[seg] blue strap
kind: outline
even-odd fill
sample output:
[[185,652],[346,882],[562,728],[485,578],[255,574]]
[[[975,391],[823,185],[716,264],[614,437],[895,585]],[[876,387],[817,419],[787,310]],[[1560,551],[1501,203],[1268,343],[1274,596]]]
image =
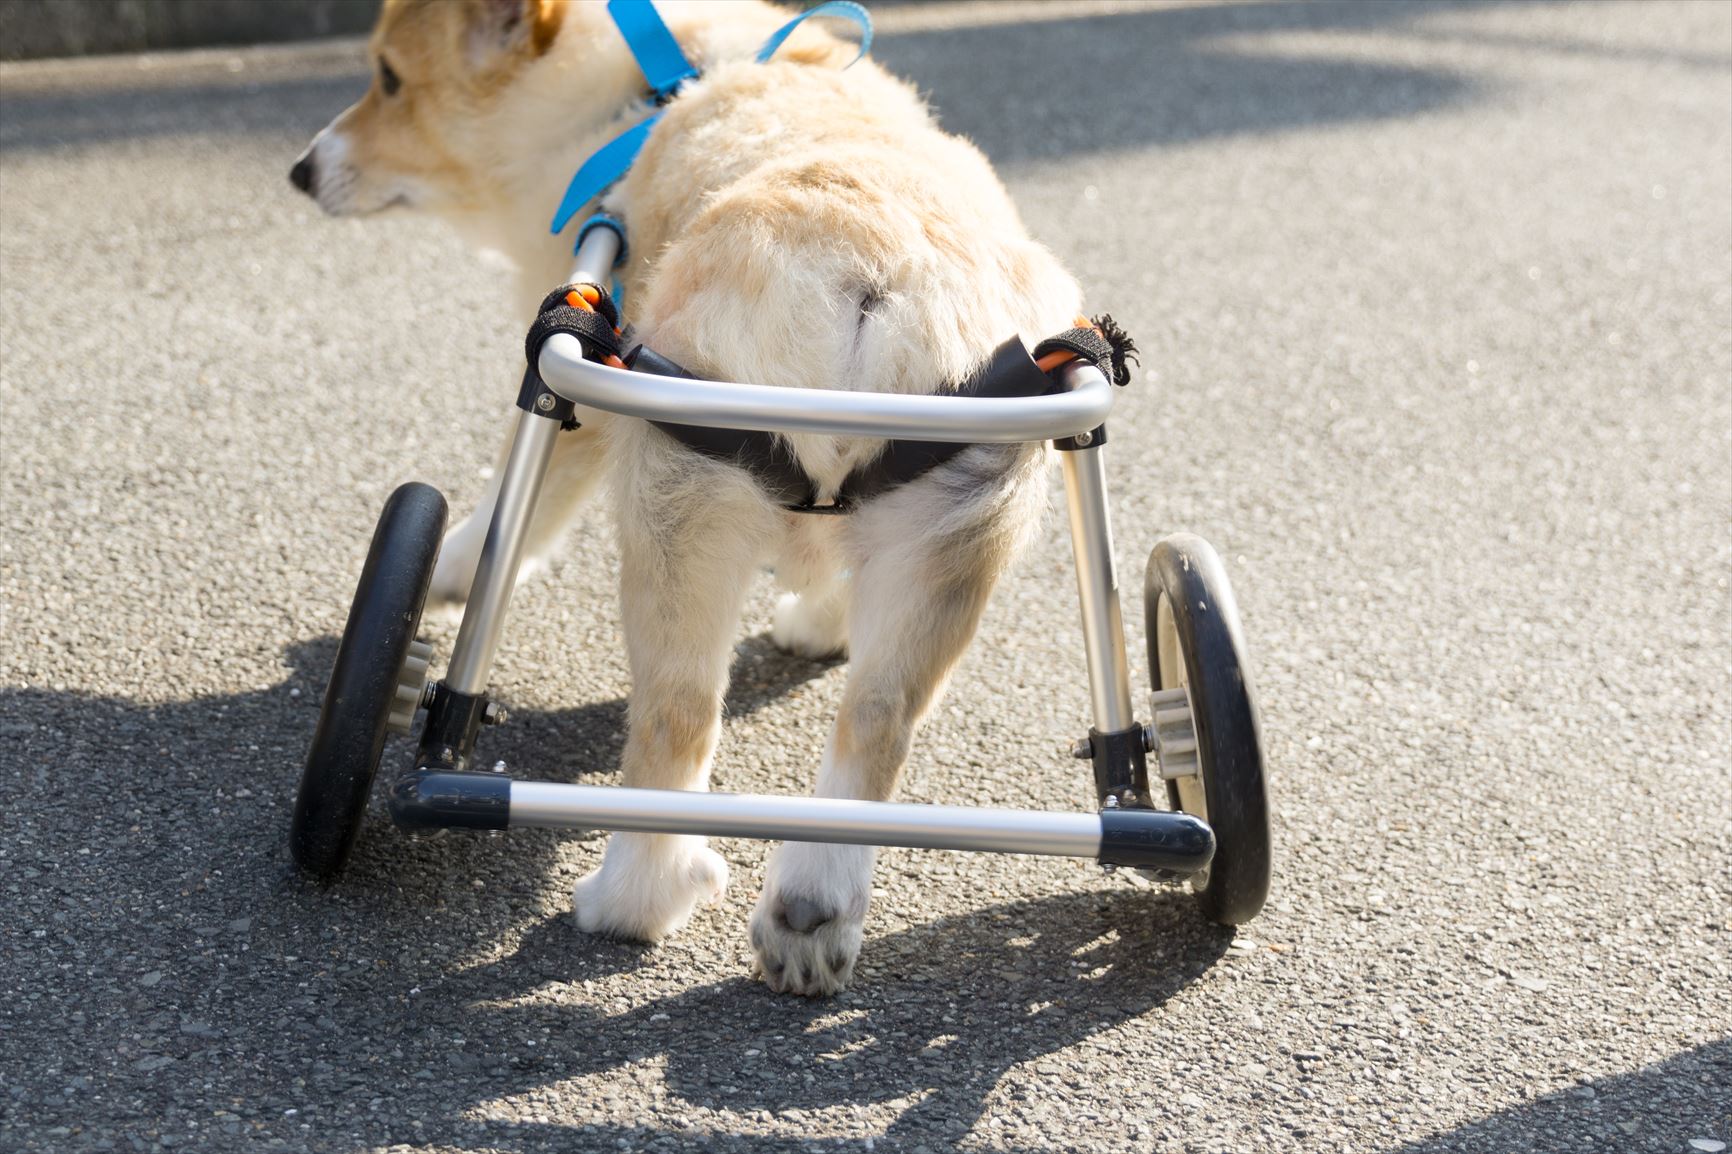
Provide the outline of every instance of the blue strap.
[[[698,75],[658,14],[652,0],[609,0],[608,9],[659,101],[672,95],[682,84]],[[627,173],[661,115],[659,111],[606,144],[583,163],[571,181],[552,220],[552,234],[560,234],[577,213]],[[768,61],[798,25],[814,15],[844,16],[862,29],[860,52],[850,66],[868,53],[872,39],[871,21],[865,9],[850,0],[827,0],[788,22],[766,41],[756,59],[760,64]]]
[[[574,254],[581,249],[585,237],[596,228],[605,228],[615,233],[619,241],[619,248],[612,266],[616,270],[625,263],[627,256],[626,234],[623,223],[611,215],[597,212],[584,221],[579,227],[573,250]],[[616,308],[623,310],[624,302],[623,287],[616,272],[611,278],[611,294]]]
[[609,0],[607,10],[635,58],[649,85],[659,99],[671,95],[685,81],[698,76],[698,70],[688,61],[651,0]]
[[767,63],[792,32],[804,21],[815,16],[840,16],[853,22],[860,28],[862,35],[859,52],[846,68],[866,56],[869,52],[873,37],[871,21],[867,12],[861,5],[850,0],[826,0],[799,15],[783,26],[766,41],[756,58],[758,63]]
[[660,116],[659,112],[609,142],[585,161],[570,182],[552,221],[552,234],[559,235],[576,214],[628,171]]
[[613,263],[615,267],[624,263],[627,255],[626,235],[623,223],[618,218],[598,211],[585,220],[579,227],[573,251],[574,255],[581,247],[588,234],[597,228],[604,228],[614,233],[618,239],[618,250]]

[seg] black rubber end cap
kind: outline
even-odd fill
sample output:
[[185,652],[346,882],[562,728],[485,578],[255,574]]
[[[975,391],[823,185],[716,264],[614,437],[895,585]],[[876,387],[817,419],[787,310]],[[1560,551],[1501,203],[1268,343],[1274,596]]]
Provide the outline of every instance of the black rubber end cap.
[[1182,874],[1194,873],[1210,865],[1215,849],[1214,835],[1208,824],[1196,817],[1182,812],[1138,809],[1105,809],[1100,814],[1102,829],[1099,862],[1123,867],[1155,869]]
[[501,830],[508,828],[511,779],[503,774],[478,772],[417,770],[400,777],[391,787],[390,810],[394,824],[405,829],[454,828]]

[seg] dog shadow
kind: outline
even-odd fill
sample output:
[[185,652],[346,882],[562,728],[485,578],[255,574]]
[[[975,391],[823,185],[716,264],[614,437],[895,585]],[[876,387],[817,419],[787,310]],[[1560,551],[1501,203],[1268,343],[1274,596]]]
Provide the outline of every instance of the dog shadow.
[[[774,995],[744,972],[691,988],[677,943],[660,951],[580,934],[550,871],[578,869],[564,849],[577,834],[538,830],[419,839],[384,829],[377,805],[347,874],[331,887],[305,881],[289,863],[285,836],[295,783],[336,641],[322,637],[290,648],[287,679],[234,695],[152,704],[41,687],[0,689],[0,729],[11,770],[0,778],[0,802],[11,817],[5,876],[22,946],[5,950],[12,978],[32,994],[12,1009],[13,1039],[55,1038],[55,1068],[19,1076],[4,1116],[149,1144],[165,1120],[142,1118],[124,1102],[155,1101],[161,1079],[206,1083],[250,1139],[274,1136],[324,1149],[372,1149],[392,1141],[512,1149],[647,1145],[701,1137],[649,1118],[501,1123],[490,1115],[527,1112],[511,1101],[578,1077],[636,1078],[642,1065],[657,1066],[683,1124],[706,1110],[771,1113],[871,1106],[897,1111],[891,1137],[960,1135],[984,1113],[1003,1073],[1155,1009],[1220,958],[1231,935],[1202,921],[1187,895],[1122,886],[986,907],[868,940],[869,967],[841,997],[820,1002]],[[625,703],[608,701],[517,716],[488,751],[519,760],[580,744],[617,758]],[[729,710],[746,715],[824,672],[824,665],[782,655],[756,637],[739,648]],[[601,991],[626,974],[625,994],[672,990],[626,1006]],[[804,1140],[764,1140],[763,1149],[804,1149]]]
[[[473,768],[482,769],[500,765],[515,776],[562,782],[604,779],[617,772],[627,730],[627,698],[620,697],[557,710],[532,710],[511,706],[509,724],[483,730],[477,744]],[[499,838],[421,834],[404,839],[393,827],[381,797],[393,773],[410,764],[416,747],[413,739],[393,737],[386,747],[370,809],[351,865],[340,885],[366,886],[371,878],[398,874],[405,844],[430,847],[446,865],[428,876],[438,879],[455,865],[478,868],[501,853]],[[726,718],[746,718],[840,664],[840,660],[813,660],[784,653],[764,633],[748,636],[736,644],[723,708]],[[321,687],[311,697],[316,701],[335,658],[337,638],[328,636],[292,647],[287,658],[300,680]],[[602,839],[606,834],[527,829],[511,831],[511,840],[529,843],[549,858],[560,841]],[[535,766],[532,776],[512,767]],[[512,852],[514,866],[522,861],[520,851]]]
[[[867,941],[875,975],[835,1000],[780,997],[745,975],[647,1001],[615,1015],[535,997],[556,973],[568,982],[594,981],[635,959],[638,949],[609,943],[597,951],[566,917],[547,918],[525,933],[513,954],[453,977],[437,993],[446,1030],[459,1036],[559,1038],[539,1063],[526,1063],[484,1087],[491,1100],[508,1098],[545,1083],[651,1063],[661,1064],[666,1090],[684,1106],[705,1110],[793,1116],[830,1108],[909,1103],[879,1139],[890,1145],[966,1134],[988,1109],[996,1085],[1011,1068],[1046,1057],[1154,1011],[1210,968],[1225,951],[1233,932],[1203,921],[1185,893],[1115,887],[1101,892],[1070,893],[986,907]],[[636,1149],[664,1132],[655,1127],[516,1125],[521,1147],[581,1148],[622,1139]],[[764,1139],[760,1149],[806,1149],[806,1139]],[[872,1143],[831,1140],[825,1148],[867,1149]]]

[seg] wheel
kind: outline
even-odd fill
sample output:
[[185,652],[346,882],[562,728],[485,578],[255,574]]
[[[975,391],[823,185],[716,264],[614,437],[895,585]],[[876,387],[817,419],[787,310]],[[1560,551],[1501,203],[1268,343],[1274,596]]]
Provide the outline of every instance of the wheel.
[[294,807],[290,840],[291,855],[302,870],[323,880],[341,872],[357,837],[393,714],[400,729],[406,719],[398,690],[406,677],[418,685],[425,679],[427,650],[415,641],[447,515],[446,501],[436,489],[418,482],[400,486],[388,499],[375,530],[334,663]]
[[1260,722],[1236,604],[1223,564],[1209,543],[1192,534],[1175,534],[1160,541],[1151,553],[1145,574],[1144,601],[1150,667],[1155,689],[1154,741],[1165,773],[1181,772],[1166,781],[1172,807],[1205,819],[1214,830],[1217,850],[1209,868],[1191,879],[1205,916],[1225,924],[1242,924],[1260,912],[1269,890],[1271,851]]

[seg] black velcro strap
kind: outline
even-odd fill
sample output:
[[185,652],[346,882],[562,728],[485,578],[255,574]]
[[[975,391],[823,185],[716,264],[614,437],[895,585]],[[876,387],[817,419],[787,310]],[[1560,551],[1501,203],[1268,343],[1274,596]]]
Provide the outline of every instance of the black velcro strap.
[[542,346],[552,335],[563,332],[577,337],[582,341],[587,359],[598,361],[621,354],[623,338],[617,330],[618,312],[609,295],[602,290],[592,310],[575,307],[567,303],[568,294],[580,286],[567,284],[546,296],[526,338],[526,356],[532,369],[537,365]]
[[1093,319],[1092,327],[1076,327],[1042,341],[1033,351],[1033,357],[1037,360],[1054,351],[1068,351],[1100,368],[1116,386],[1126,386],[1130,381],[1129,362],[1138,361],[1135,343],[1109,315],[1103,314]]

